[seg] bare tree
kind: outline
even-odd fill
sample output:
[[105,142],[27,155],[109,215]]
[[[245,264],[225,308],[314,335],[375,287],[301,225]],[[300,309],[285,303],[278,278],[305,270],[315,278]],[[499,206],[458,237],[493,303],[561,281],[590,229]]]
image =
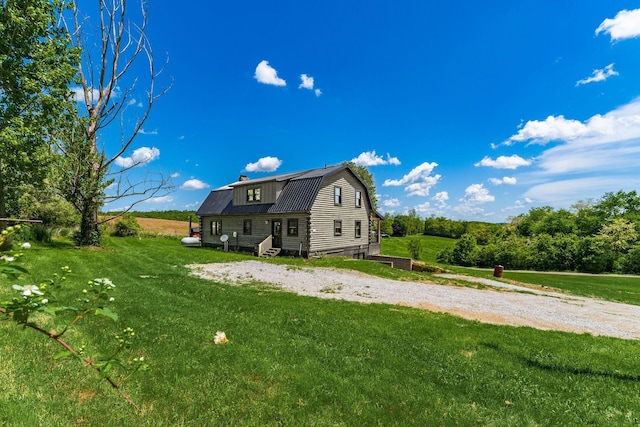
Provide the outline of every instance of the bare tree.
[[[98,244],[98,212],[106,202],[126,199],[130,209],[137,204],[170,189],[169,179],[159,173],[134,177],[133,169],[155,158],[152,151],[124,158],[124,154],[131,150],[134,141],[141,132],[155,102],[168,91],[171,83],[159,90],[156,85],[166,65],[166,61],[158,69],[151,45],[147,37],[148,8],[146,0],[139,0],[138,8],[132,9],[125,0],[97,0],[93,15],[83,13],[78,0],[71,0],[71,14],[63,17],[72,45],[82,50],[82,58],[78,68],[79,96],[78,115],[58,144],[63,164],[59,169],[59,188],[63,196],[74,206],[81,216],[80,232],[76,241],[80,244]],[[117,129],[117,142],[104,136],[114,137],[112,129]]]

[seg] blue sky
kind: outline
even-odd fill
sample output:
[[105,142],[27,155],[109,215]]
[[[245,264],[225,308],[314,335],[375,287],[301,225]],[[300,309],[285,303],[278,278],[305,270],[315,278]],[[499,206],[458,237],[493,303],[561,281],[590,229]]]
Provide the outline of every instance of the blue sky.
[[[388,1],[257,2],[253,1],[213,2],[197,0],[168,8],[152,1],[148,34],[158,62],[170,59],[160,83],[173,86],[157,103],[137,140],[118,162],[123,165],[139,159],[149,160],[136,169],[172,175],[174,190],[136,206],[138,210],[197,209],[209,191],[236,180],[241,173],[253,178],[352,161],[368,167],[374,178],[380,212],[403,213],[414,208],[420,216],[500,222],[540,205],[568,209],[575,201],[600,198],[605,192],[640,190],[640,1],[577,0],[557,1],[542,0],[474,2]],[[110,210],[125,207],[123,201],[106,206]]]

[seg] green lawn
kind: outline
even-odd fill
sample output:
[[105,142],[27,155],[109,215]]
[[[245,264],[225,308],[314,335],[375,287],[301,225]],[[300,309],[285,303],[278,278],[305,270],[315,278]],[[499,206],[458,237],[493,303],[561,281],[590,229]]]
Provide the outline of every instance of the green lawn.
[[[235,286],[203,280],[189,275],[185,264],[247,259],[246,256],[205,249],[181,247],[177,239],[108,239],[103,249],[77,249],[68,245],[34,246],[22,263],[30,269],[33,282],[46,278],[66,264],[75,272],[67,282],[68,293],[80,293],[89,278],[108,276],[116,285],[114,308],[121,318],[115,323],[104,317],[81,323],[68,340],[104,350],[104,337],[130,325],[137,331],[136,353],[150,363],[152,370],[136,375],[123,387],[143,410],[141,415],[135,412],[107,385],[73,359],[52,360],[59,348],[31,330],[23,330],[8,322],[0,322],[0,426],[100,426],[104,425],[153,426],[284,425],[288,426],[499,425],[520,426],[579,425],[637,425],[640,414],[640,350],[636,341],[483,324],[422,310],[379,304],[363,304],[303,297],[262,286]],[[294,260],[294,264],[337,265],[390,276],[402,274],[375,263],[339,259],[313,261]],[[231,342],[219,346],[212,342],[216,331],[224,331]],[[11,283],[3,278],[0,300],[8,294]],[[384,250],[393,238],[383,241]]]

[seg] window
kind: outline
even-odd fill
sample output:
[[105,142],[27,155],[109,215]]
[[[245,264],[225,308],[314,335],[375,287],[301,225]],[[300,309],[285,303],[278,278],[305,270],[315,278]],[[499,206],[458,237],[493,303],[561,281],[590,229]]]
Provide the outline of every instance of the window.
[[298,219],[288,219],[287,222],[287,235],[290,236],[298,236]]
[[213,235],[221,235],[222,233],[221,221],[217,220],[218,221],[211,221],[210,226],[210,234]]
[[247,235],[251,235],[252,222],[251,219],[245,219],[243,223],[243,234]]
[[355,236],[356,238],[360,238],[362,234],[362,230],[361,221],[355,221]]
[[355,194],[355,206],[359,208],[362,206],[362,195],[361,191],[356,191]]
[[342,234],[342,221],[340,220],[334,220],[334,235],[337,236],[341,236]]
[[261,199],[261,190],[258,186],[253,188],[249,188],[247,189],[246,200],[248,202],[259,202]]
[[334,204],[340,206],[342,203],[342,188],[337,186],[335,187],[334,188]]

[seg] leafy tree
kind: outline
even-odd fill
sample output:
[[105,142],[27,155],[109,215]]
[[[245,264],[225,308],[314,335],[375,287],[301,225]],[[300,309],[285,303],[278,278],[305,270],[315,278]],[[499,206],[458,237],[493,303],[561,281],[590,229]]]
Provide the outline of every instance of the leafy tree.
[[411,209],[408,213],[407,218],[407,234],[410,235],[422,234],[424,229],[424,221],[418,215],[415,209]]
[[69,86],[76,74],[75,66],[78,61],[78,50],[70,47],[65,33],[57,24],[56,18],[63,10],[63,2],[46,0],[0,0],[0,217],[18,214],[19,187],[21,183],[41,184],[47,175],[51,161],[49,143],[64,121],[60,118],[73,114],[74,107],[71,101]]
[[477,243],[475,237],[470,234],[464,234],[457,241],[452,251],[452,260],[455,265],[470,266],[475,265],[477,258]]
[[609,224],[605,224],[595,238],[596,243],[602,248],[603,252],[610,254],[609,261],[607,265],[607,271],[613,270],[613,263],[618,259],[620,255],[625,254],[635,243],[638,239],[638,233],[635,228],[635,224],[630,222],[623,218],[614,218]]
[[640,245],[636,245],[629,250],[627,254],[620,258],[618,266],[620,271],[625,274],[633,274],[637,275],[640,274]]
[[384,217],[380,224],[380,229],[381,233],[385,234],[392,235],[394,231],[393,228],[393,220],[389,214],[387,212]]
[[[140,21],[135,25],[130,18],[134,12],[125,0],[96,0],[96,10],[88,17],[83,16],[79,6],[80,0],[72,0],[72,18],[63,17],[72,45],[82,50],[81,62],[77,70],[82,100],[75,120],[64,137],[58,140],[58,149],[63,154],[58,183],[60,192],[76,209],[81,217],[80,231],[76,241],[79,244],[96,244],[99,233],[98,212],[105,202],[127,198],[129,202],[129,209],[169,188],[168,180],[160,174],[144,174],[142,179],[135,178],[131,171],[155,158],[152,149],[147,155],[126,157],[130,160],[125,162],[122,156],[128,152],[150,114],[153,105],[168,89],[157,90],[156,83],[163,70],[157,68],[152,49],[146,33],[148,13],[145,0],[140,0]],[[101,138],[105,130],[116,126],[120,138],[119,145]],[[144,66],[147,71],[145,76],[138,74],[139,66]],[[140,92],[136,85],[143,81],[147,87]],[[110,193],[106,193],[107,187],[111,188]]]

